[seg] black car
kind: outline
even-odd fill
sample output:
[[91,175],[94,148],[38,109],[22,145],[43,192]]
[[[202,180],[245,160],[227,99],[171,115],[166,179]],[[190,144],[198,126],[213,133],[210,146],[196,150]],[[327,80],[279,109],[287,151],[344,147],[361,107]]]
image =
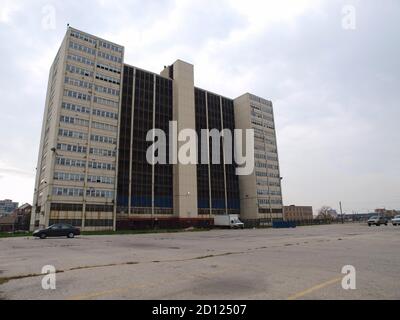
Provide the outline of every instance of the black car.
[[47,228],[39,230],[34,231],[33,234],[34,237],[38,237],[42,239],[44,239],[47,237],[61,237],[65,236],[69,238],[74,238],[74,236],[79,235],[80,235],[80,229],[68,224],[64,224],[60,223],[61,224],[56,224],[52,225]]

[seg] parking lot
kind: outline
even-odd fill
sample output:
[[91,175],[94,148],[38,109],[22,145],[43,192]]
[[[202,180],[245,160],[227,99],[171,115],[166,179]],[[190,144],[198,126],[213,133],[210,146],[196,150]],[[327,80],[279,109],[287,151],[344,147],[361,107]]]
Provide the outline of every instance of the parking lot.
[[[400,227],[389,226],[369,227],[365,224],[352,224],[300,227],[292,229],[213,230],[209,231],[154,234],[98,236],[81,236],[74,239],[58,238],[42,240],[25,237],[0,239],[0,298],[5,299],[220,299],[400,299]],[[52,265],[57,269],[55,290],[44,290],[41,285],[43,276],[41,270],[44,265]],[[344,265],[352,265],[356,270],[356,290],[346,290],[342,288],[341,281],[344,276],[341,272]]]

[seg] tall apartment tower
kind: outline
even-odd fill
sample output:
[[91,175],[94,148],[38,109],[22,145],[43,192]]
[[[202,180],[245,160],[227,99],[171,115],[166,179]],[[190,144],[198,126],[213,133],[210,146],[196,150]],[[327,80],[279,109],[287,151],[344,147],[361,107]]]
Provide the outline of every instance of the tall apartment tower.
[[[194,83],[194,65],[178,60],[157,74],[124,63],[124,47],[69,27],[50,71],[36,176],[31,229],[62,222],[77,226],[86,231],[158,227],[210,226],[215,215],[228,214],[240,214],[243,219],[250,224],[263,219],[282,219],[282,203],[275,133],[271,103],[263,99],[247,94],[234,100],[196,87]],[[211,163],[214,139],[209,136],[204,146],[198,138],[197,157],[199,161],[204,154],[209,162],[194,164],[184,164],[176,161],[177,154],[170,152],[171,141],[177,141],[177,150],[186,143],[177,138],[182,129],[193,129],[199,138],[203,129],[219,131],[234,128],[256,129],[255,147],[264,149],[255,149],[256,167],[252,176],[242,177],[236,176],[236,164],[226,161],[225,149],[221,147],[219,163]],[[150,164],[145,153],[154,142],[146,139],[151,129],[162,129],[166,135],[167,163]]]
[[275,126],[272,102],[248,93],[234,99],[235,117],[235,124],[237,129],[254,129],[254,150],[255,168],[252,174],[244,176],[239,176],[240,201],[241,219],[247,222],[248,225],[270,224],[274,220],[283,220],[283,210],[281,186],[281,178],[279,164]]
[[113,229],[115,225],[115,205],[117,156],[119,107],[120,106],[124,50],[121,46],[68,27],[67,32],[50,70],[37,169],[31,227],[42,227],[58,222],[69,222],[80,226],[87,231],[100,226],[104,229]]

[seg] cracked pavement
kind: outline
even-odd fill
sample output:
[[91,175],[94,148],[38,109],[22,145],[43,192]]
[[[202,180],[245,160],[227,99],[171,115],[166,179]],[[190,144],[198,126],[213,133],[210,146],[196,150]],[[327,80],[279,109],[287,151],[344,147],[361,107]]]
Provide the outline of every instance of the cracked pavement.
[[[58,238],[42,240],[30,238],[12,238],[0,239],[0,297],[4,299],[286,299],[292,296],[305,299],[400,299],[400,257],[398,253],[400,234],[400,228],[391,226],[369,227],[363,224],[337,225],[300,227],[293,229],[218,230],[200,232],[99,236],[82,236],[74,239]],[[342,267],[349,264],[355,266],[357,273],[357,290],[342,290],[339,280]],[[57,271],[57,290],[42,290],[41,285],[41,268],[45,265],[54,265]]]

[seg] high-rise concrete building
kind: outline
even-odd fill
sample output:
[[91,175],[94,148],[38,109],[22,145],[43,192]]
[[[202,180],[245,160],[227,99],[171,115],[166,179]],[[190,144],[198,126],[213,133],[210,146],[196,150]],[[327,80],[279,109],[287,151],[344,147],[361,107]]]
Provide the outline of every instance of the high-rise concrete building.
[[239,176],[239,183],[241,210],[241,217],[248,225],[271,224],[273,219],[283,220],[283,208],[282,199],[281,182],[275,125],[272,102],[248,93],[234,99],[235,117],[235,124],[237,129],[246,129],[250,128],[254,129],[254,150],[255,168],[252,174],[248,175]]
[[[194,129],[200,138],[202,129],[221,129],[253,128],[252,115],[254,107],[263,105],[264,100],[248,94],[233,100],[194,86],[194,65],[179,60],[156,74],[124,63],[124,50],[122,46],[69,27],[50,71],[36,177],[31,229],[59,222],[66,222],[80,227],[85,230],[125,228],[193,226],[206,226],[212,224],[213,215],[235,213],[250,221],[266,218],[282,218],[282,205],[278,162],[271,104],[266,101],[265,116],[271,117],[256,129],[265,132],[263,136],[264,150],[254,155],[265,154],[264,163],[267,167],[262,167],[267,174],[265,185],[257,189],[256,168],[252,185],[235,174],[236,165],[225,161],[226,154],[222,146],[219,164],[185,164],[175,161],[177,156],[174,152],[168,152],[166,164],[153,164],[147,161],[146,152],[153,142],[145,140],[150,129],[162,129],[166,134],[166,149],[170,150],[173,139],[184,129]],[[213,139],[209,138],[205,146],[198,142],[197,156],[199,163],[203,153],[209,161],[212,157]],[[265,197],[257,197],[258,190],[268,190],[269,194]],[[253,207],[248,204],[247,198],[260,200]],[[177,139],[177,151],[185,143]],[[267,146],[267,141],[273,141],[273,147]],[[171,125],[170,121],[176,121],[176,126]],[[248,122],[240,120],[248,117]]]

